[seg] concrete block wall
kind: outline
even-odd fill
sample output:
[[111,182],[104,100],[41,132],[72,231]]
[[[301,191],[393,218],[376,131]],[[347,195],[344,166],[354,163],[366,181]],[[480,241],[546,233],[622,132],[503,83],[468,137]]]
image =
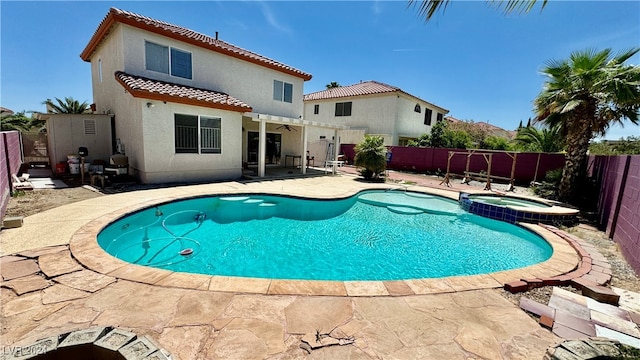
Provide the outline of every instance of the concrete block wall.
[[[466,168],[468,151],[459,149],[405,147],[391,146],[387,148],[392,152],[392,158],[387,168],[394,170],[402,170],[420,172],[435,172],[439,170],[444,174],[447,169],[447,164],[450,150],[456,152],[449,161],[450,173],[463,175]],[[544,179],[547,172],[552,170],[561,169],[564,165],[564,154],[556,153],[517,153],[514,177],[517,183],[527,184],[533,181],[540,181]],[[512,158],[513,154],[503,151],[476,150],[477,153],[490,153],[492,158],[491,165],[491,175],[510,178],[513,162]],[[477,173],[488,170],[488,165],[483,155],[475,154],[469,158],[469,171]],[[354,150],[355,144],[342,144],[341,149],[351,164],[355,154]]]
[[640,155],[625,155],[621,156],[590,156],[589,163],[590,174],[600,185],[600,195],[598,203],[598,212],[600,224],[610,238],[616,242],[625,258],[634,269],[636,273],[640,275]]
[[620,247],[622,253],[635,270],[637,274],[640,274],[640,156],[629,156],[624,187],[620,190],[622,192],[617,214],[617,219],[613,233],[613,239]]
[[5,132],[0,132],[0,224],[4,218],[11,193],[11,176],[19,171],[23,160],[22,153],[20,133],[17,131],[7,131]]

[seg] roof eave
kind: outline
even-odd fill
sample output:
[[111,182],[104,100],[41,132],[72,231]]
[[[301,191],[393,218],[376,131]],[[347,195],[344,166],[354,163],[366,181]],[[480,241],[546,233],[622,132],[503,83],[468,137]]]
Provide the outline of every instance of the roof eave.
[[134,97],[152,100],[173,102],[188,105],[199,106],[217,109],[244,113],[253,111],[252,107],[247,107],[236,105],[222,103],[218,103],[183,97],[174,96],[143,90],[134,89],[127,85],[126,83],[116,76],[116,80]]

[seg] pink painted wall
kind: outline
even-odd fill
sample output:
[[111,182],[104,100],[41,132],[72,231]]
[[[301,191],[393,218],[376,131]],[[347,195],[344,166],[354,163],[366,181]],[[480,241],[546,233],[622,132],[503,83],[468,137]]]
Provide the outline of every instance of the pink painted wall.
[[[439,169],[444,174],[447,169],[447,162],[449,151],[464,152],[466,150],[438,148],[424,148],[391,146],[392,160],[388,165],[388,169],[421,172],[435,172]],[[534,180],[539,181],[543,179],[547,171],[558,169],[564,167],[564,154],[538,153],[518,153],[514,177],[518,183],[529,183]],[[479,152],[492,154],[492,175],[510,178],[512,166],[512,159],[505,151],[476,150]],[[455,154],[450,160],[450,173],[462,175],[466,169],[467,153],[462,154]],[[469,171],[474,172],[487,171],[487,162],[482,155],[477,154],[470,156]],[[340,147],[350,163],[354,160],[354,144],[344,144]],[[536,174],[536,163],[538,163],[538,168]]]
[[624,156],[593,156],[589,158],[590,175],[600,183],[600,195],[598,201],[598,212],[601,226],[606,229],[606,233],[618,244],[623,256],[640,276],[640,155],[626,155]]
[[22,159],[20,133],[16,131],[8,131],[6,132],[0,132],[0,222],[4,218],[11,193],[11,186],[10,179],[12,174],[17,174],[22,163]]

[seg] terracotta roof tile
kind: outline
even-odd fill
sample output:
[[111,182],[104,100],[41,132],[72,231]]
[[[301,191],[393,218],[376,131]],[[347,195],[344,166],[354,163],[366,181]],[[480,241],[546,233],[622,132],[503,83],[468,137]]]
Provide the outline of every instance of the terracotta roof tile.
[[293,67],[289,66],[256,53],[249,51],[223,41],[194,31],[189,29],[140,15],[115,8],[111,8],[108,14],[103,20],[80,56],[85,61],[89,61],[94,52],[110,32],[112,27],[117,23],[122,23],[197,46],[253,63],[301,78],[304,80],[310,80],[312,76],[307,73]]
[[435,107],[443,110],[446,114],[448,110],[434,104],[428,102],[408,93],[397,87],[376,81],[365,81],[357,84],[346,86],[341,86],[304,95],[304,101],[312,101],[342,98],[357,96],[391,93],[401,93],[420,101],[422,101]]
[[115,73],[115,78],[132,96],[141,98],[180,103],[241,112],[252,112],[251,106],[225,93],[177,84],[131,75],[120,71]]
[[348,86],[342,86],[312,93],[304,95],[304,101],[322,100],[327,99],[346,97],[377,94],[386,93],[399,91],[402,92],[400,88],[392,86],[376,81],[368,81]]

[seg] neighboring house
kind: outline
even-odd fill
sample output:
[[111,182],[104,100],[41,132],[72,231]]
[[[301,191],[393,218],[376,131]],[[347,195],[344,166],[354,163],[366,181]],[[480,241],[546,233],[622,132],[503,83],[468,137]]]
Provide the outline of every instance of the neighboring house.
[[[303,83],[311,78],[310,74],[218,39],[218,34],[212,37],[178,26],[112,7],[80,55],[83,60],[91,63],[94,108],[96,114],[113,114],[115,137],[124,148],[129,160],[130,172],[144,183],[209,181],[219,179],[240,178],[244,164],[256,163],[259,176],[264,176],[266,163],[283,163],[285,154],[301,155],[306,152],[306,134],[310,123],[303,119]],[[332,126],[325,124],[313,124],[317,126]]]
[[[304,119],[313,120],[349,126],[350,130],[339,132],[342,143],[358,143],[362,138],[363,134],[384,136],[385,145],[405,145],[409,140],[413,140],[425,133],[430,133],[432,125],[444,117],[448,110],[428,102],[406,92],[397,87],[374,81],[368,81],[348,86],[342,86],[304,95]],[[310,142],[329,135],[325,132],[314,129],[309,133]]]

